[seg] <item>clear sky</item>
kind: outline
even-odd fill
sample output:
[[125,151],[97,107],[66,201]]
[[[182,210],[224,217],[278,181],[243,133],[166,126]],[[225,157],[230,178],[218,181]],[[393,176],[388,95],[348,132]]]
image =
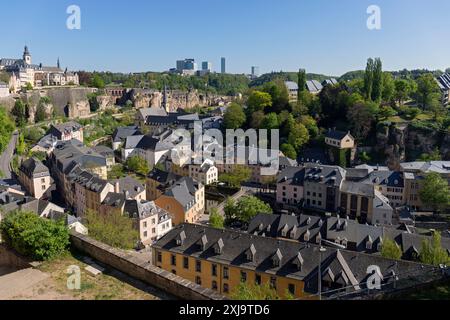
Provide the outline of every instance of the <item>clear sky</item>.
[[[214,70],[220,70],[220,57],[227,57],[227,71],[235,73],[249,73],[252,65],[260,66],[260,72],[280,71],[295,71],[301,66],[311,72],[338,76],[349,70],[364,69],[367,57],[382,57],[385,70],[393,70],[418,68],[443,69],[450,67],[450,1],[445,0],[170,0],[23,0],[7,2],[0,19],[2,34],[0,44],[0,57],[14,58],[21,56],[25,43],[29,46],[34,62],[54,66],[59,56],[62,66],[74,70],[93,70],[129,72],[148,71],[164,71],[175,66],[175,60],[185,58],[195,58],[200,67],[201,61],[212,61]],[[73,3],[81,8],[81,30],[70,30],[66,29],[67,7]],[[377,4],[381,9],[381,30],[371,31],[366,27],[368,5]]]

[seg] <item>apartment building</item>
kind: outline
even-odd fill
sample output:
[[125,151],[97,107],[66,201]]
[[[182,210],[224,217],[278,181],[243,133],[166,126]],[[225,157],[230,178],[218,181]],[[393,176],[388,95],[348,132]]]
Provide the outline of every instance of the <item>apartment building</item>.
[[164,193],[155,200],[155,204],[159,207],[167,211],[172,217],[174,226],[185,222],[194,223],[199,220],[205,209],[205,190],[204,185],[196,181],[189,177],[183,177],[176,181],[166,189]]
[[159,239],[166,234],[172,229],[172,219],[169,213],[156,205],[154,201],[136,200],[126,200],[124,207],[124,214],[132,219],[134,228],[139,232],[141,246],[146,246],[150,245],[155,241]]
[[19,181],[24,187],[31,196],[37,199],[45,198],[49,198],[51,195],[51,191],[54,190],[53,185],[53,180],[50,175],[49,169],[40,161],[34,158],[30,158],[22,162],[21,166],[19,167],[18,176]]
[[66,141],[60,141],[56,144],[55,148],[49,157],[49,161],[50,171],[56,183],[56,186],[62,197],[70,206],[74,206],[75,189],[71,181],[73,179],[82,171],[86,171],[99,178],[100,179],[107,180],[107,160],[102,156],[96,153],[92,149],[85,147],[79,140],[74,139]]
[[54,125],[52,124],[48,132],[51,135],[55,137],[60,141],[66,141],[70,140],[75,139],[81,142],[83,142],[84,137],[83,132],[83,126],[78,123],[74,121],[70,121],[65,123]]
[[155,167],[148,175],[146,181],[146,198],[151,201],[155,200],[159,197],[172,185],[177,181],[182,178],[182,176],[169,172],[161,170]]
[[[319,246],[311,243],[307,244],[294,241],[277,239],[184,223],[174,228],[152,246],[154,265],[206,288],[210,288],[221,294],[230,295],[240,283],[255,285],[267,284],[274,288],[279,296],[284,298],[288,295],[301,299],[318,299],[318,272],[322,274],[321,281],[322,292],[324,296],[339,292],[349,293],[365,289],[367,285],[367,267],[377,265],[381,273],[383,288],[393,287],[395,281],[392,275],[407,273],[411,275],[423,275],[432,271],[434,267],[403,261],[395,261],[377,256],[329,248],[320,253]],[[322,263],[319,271],[319,259]]]
[[192,164],[188,166],[189,170],[189,177],[190,177],[197,181],[202,183],[204,185],[209,185],[218,182],[218,171],[217,167],[215,167],[213,162],[209,160],[205,160],[203,164],[200,165]]

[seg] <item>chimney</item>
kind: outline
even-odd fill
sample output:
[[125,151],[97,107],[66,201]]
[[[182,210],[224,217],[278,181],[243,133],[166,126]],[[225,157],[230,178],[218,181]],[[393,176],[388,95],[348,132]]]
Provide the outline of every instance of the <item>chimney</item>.
[[129,192],[127,191],[125,191],[123,192],[125,199],[129,199]]
[[119,181],[116,181],[114,187],[114,192],[116,193],[120,193]]

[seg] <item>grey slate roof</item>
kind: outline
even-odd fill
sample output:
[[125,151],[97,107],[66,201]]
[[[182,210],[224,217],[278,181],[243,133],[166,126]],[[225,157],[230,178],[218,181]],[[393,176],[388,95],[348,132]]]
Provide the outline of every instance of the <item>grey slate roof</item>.
[[52,124],[50,128],[48,133],[61,139],[61,138],[63,134],[81,130],[83,127],[78,123],[74,121],[70,121],[65,123],[54,125]]
[[301,186],[303,185],[305,173],[305,169],[302,167],[287,167],[281,171],[277,177],[277,183],[282,184],[294,185]]
[[[156,250],[161,249],[168,251],[223,264],[237,266],[244,269],[253,270],[305,281],[305,291],[315,293],[317,281],[317,268],[319,260],[319,247],[313,244],[308,244],[251,235],[229,230],[223,230],[191,224],[181,224],[173,229],[153,245]],[[336,280],[343,276],[348,280],[348,284],[356,290],[364,288],[367,277],[367,266],[378,265],[383,276],[388,278],[394,268],[400,278],[403,273],[423,275],[435,269],[433,267],[404,261],[395,261],[377,256],[328,248],[322,255],[322,269],[319,271],[323,274],[331,273],[336,276]],[[214,250],[218,243],[223,243],[221,252]],[[250,261],[248,253],[253,246],[254,254]],[[199,245],[202,238],[208,242],[203,246]],[[299,252],[303,262],[298,268]],[[178,237],[183,233],[183,241]],[[274,255],[278,258],[274,264]]]
[[331,129],[326,132],[325,137],[328,138],[336,140],[342,140],[346,135],[350,135],[351,136],[350,132],[345,132]]
[[120,127],[116,128],[114,132],[113,131],[112,140],[114,142],[121,142],[125,140],[128,136],[132,136],[139,135],[141,134],[139,128],[136,126],[128,126],[126,127]]
[[37,177],[41,177],[50,175],[49,170],[40,160],[34,158],[30,158],[24,161],[23,161],[20,167],[20,171],[24,172],[26,176],[30,178]]
[[195,205],[196,201],[195,197],[196,187],[196,183],[192,178],[188,177],[183,177],[177,181],[171,186],[166,190],[165,195],[171,197],[175,198],[183,207],[186,212]]
[[130,176],[114,180],[110,182],[115,186],[117,183],[119,187],[119,192],[123,194],[124,193],[126,192],[129,197],[133,198],[144,191],[145,191],[145,189],[144,185],[137,180]]

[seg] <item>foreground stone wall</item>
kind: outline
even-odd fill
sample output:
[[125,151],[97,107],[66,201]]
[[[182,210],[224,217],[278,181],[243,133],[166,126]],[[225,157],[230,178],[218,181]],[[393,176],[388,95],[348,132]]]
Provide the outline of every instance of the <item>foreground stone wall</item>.
[[9,248],[2,244],[0,244],[0,266],[13,268],[16,269],[20,269],[29,268],[30,266],[28,259],[25,258],[20,255],[13,250]]
[[227,298],[210,289],[203,288],[187,280],[140,260],[121,250],[116,249],[92,239],[87,236],[72,232],[71,237],[71,243],[73,247],[104,264],[114,268],[132,277],[140,280],[148,284],[164,291],[178,298],[188,300],[223,300]]

